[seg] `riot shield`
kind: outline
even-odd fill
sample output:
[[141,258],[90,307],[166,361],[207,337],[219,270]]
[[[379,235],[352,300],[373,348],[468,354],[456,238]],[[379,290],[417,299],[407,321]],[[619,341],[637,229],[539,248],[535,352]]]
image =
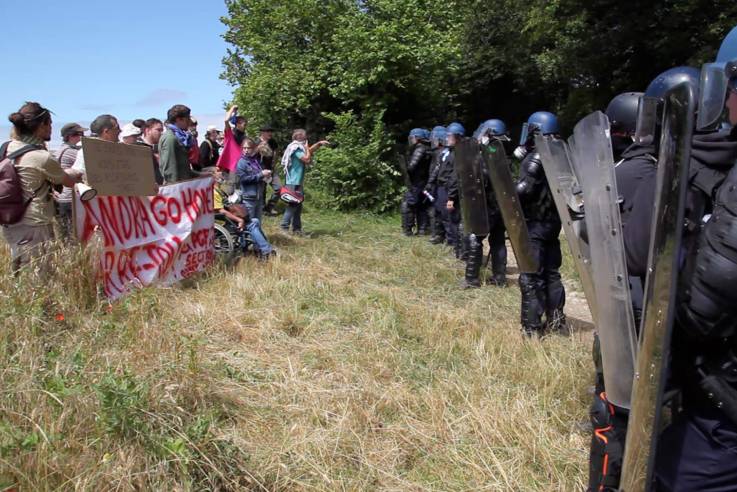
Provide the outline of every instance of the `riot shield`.
[[592,278],[594,285],[594,299],[588,302],[596,305],[596,328],[600,340],[603,371],[607,398],[611,403],[621,408],[629,408],[634,368],[636,345],[636,332],[626,264],[610,134],[610,125],[606,115],[597,111],[584,118],[575,126],[573,138],[569,142],[571,164],[582,190]]
[[474,233],[478,236],[486,236],[489,232],[487,207],[482,169],[480,163],[480,151],[477,140],[466,138],[456,144],[455,151],[455,168],[458,178],[460,198],[460,206],[464,230],[466,234]]
[[532,253],[526,221],[518,198],[514,181],[511,174],[509,162],[502,143],[498,141],[493,141],[487,146],[482,147],[482,157],[488,171],[491,182],[516,259],[520,273],[532,273],[537,271],[538,267],[536,259]]
[[659,154],[654,206],[643,314],[632,396],[632,403],[628,427],[620,489],[630,492],[649,490],[651,484],[659,430],[661,426],[661,410],[664,403],[664,389],[667,377],[667,362],[669,356],[679,270],[679,253],[681,249],[691,145],[694,128],[695,96],[692,88],[683,83],[666,94]]
[[597,322],[597,315],[595,301],[595,293],[590,259],[589,246],[583,236],[583,204],[582,195],[578,181],[570,163],[569,152],[565,141],[549,135],[536,135],[536,149],[540,154],[543,166],[562,224],[566,239],[572,254],[592,316],[595,326]]
[[407,168],[407,160],[404,155],[400,153],[397,157],[399,167],[401,172],[404,179],[405,184],[409,189],[411,186],[411,182]]

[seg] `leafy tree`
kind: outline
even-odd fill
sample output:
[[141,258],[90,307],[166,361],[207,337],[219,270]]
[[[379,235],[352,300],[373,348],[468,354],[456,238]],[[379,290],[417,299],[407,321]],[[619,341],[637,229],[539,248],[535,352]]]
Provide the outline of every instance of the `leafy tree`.
[[[285,131],[301,126],[317,137],[331,133],[341,140],[341,150],[330,151],[331,173],[358,172],[347,148],[360,153],[366,163],[389,162],[388,146],[377,141],[373,133],[380,123],[390,140],[403,141],[410,128],[462,121],[469,130],[490,116],[504,119],[515,132],[530,113],[544,108],[559,113],[565,131],[591,110],[603,109],[613,96],[623,91],[642,91],[653,77],[665,69],[686,64],[697,66],[714,57],[720,43],[737,18],[737,3],[732,0],[654,0],[648,3],[634,0],[531,0],[524,2],[513,0],[303,0],[226,0],[229,14],[223,21],[228,29],[225,37],[232,47],[224,61],[224,77],[236,86],[235,99],[245,114],[257,123],[271,122]],[[384,194],[381,203],[370,208],[384,209],[397,201]],[[340,196],[341,208],[367,203]],[[395,186],[396,178],[382,171],[388,190]],[[320,179],[321,186],[330,187],[329,179]]]

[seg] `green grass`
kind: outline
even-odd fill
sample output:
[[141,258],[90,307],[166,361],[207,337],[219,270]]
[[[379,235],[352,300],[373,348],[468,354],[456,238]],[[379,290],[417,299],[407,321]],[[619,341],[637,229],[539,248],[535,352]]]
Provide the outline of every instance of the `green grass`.
[[91,283],[88,262],[78,253],[63,251],[59,269],[41,283],[28,276],[17,281],[9,275],[7,253],[0,253],[0,372],[0,486],[25,490],[546,490],[583,490],[589,439],[579,424],[586,420],[591,369],[589,332],[525,342],[519,334],[519,289],[459,290],[462,267],[444,248],[399,235],[398,219],[359,215],[306,213],[304,220],[310,239],[278,234],[273,220],[267,220],[267,231],[280,251],[277,260],[265,265],[248,258],[230,270],[220,267],[181,288],[138,291],[109,310]]

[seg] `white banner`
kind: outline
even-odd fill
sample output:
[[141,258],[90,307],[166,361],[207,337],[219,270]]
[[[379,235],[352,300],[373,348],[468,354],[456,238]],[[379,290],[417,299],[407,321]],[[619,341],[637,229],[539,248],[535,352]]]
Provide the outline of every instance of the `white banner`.
[[214,260],[213,228],[214,224],[213,195],[214,180],[208,177],[160,187],[158,195],[149,197],[99,196],[87,201],[81,201],[79,193],[75,193],[75,215],[77,235],[82,244],[88,242],[94,234],[102,234],[103,251],[100,261],[100,274],[105,294],[109,299],[114,300],[124,295],[132,288],[140,288],[154,284],[169,285],[207,268]]

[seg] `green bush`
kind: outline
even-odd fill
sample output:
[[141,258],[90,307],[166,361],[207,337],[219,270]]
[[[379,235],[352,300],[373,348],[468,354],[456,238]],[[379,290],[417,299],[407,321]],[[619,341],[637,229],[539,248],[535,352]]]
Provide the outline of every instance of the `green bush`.
[[401,183],[399,171],[386,160],[391,148],[388,134],[382,121],[383,111],[374,116],[359,117],[351,111],[338,114],[325,115],[335,123],[335,128],[328,138],[334,147],[321,149],[316,155],[315,166],[309,176],[309,180],[317,190],[316,196],[320,202],[319,205],[335,210],[366,210],[374,212],[384,212],[395,208],[401,198]]

